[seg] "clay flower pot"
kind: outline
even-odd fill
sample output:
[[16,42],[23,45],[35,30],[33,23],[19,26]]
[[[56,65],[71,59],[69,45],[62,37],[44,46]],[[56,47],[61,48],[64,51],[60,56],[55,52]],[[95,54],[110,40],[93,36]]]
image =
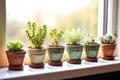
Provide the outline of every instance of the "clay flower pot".
[[101,45],[97,44],[85,44],[84,47],[86,52],[86,56],[85,60],[91,62],[97,62],[97,57],[99,49],[99,46]]
[[28,48],[28,52],[30,60],[29,66],[32,68],[43,68],[44,66],[44,58],[46,53],[46,49],[45,48],[41,49],[32,48]]
[[62,66],[62,61],[61,61],[64,51],[64,47],[63,46],[55,47],[49,46],[48,48],[48,52],[49,60],[48,64],[54,66]]
[[108,60],[113,60],[114,58],[114,53],[116,46],[116,44],[100,44],[100,47],[102,58]]
[[68,61],[67,59],[68,63],[74,64],[78,64],[81,63],[81,58],[80,60],[83,49],[83,45],[77,44],[78,45],[67,44],[66,46],[66,50],[68,54]]
[[19,70],[23,70],[23,62],[25,55],[26,51],[23,50],[14,52],[7,50],[6,52],[9,64],[9,68],[8,66],[9,70],[17,70],[15,71]]

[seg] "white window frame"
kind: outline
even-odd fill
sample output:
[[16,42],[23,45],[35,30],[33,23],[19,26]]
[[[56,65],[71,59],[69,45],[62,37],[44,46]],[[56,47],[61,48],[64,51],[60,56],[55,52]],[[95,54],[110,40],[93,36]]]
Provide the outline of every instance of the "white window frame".
[[99,0],[98,3],[99,3],[98,6],[98,37],[103,35],[107,33],[107,21],[108,15],[107,17],[108,9],[108,0]]
[[[120,44],[118,40],[118,27],[120,26],[117,25],[119,20],[118,19],[119,14],[118,13],[118,0],[109,0],[108,3],[108,20],[107,24],[108,22],[107,27],[107,33],[109,34],[113,34],[114,35],[117,46],[115,52],[114,52],[116,56],[120,57],[120,52],[119,54],[120,51],[120,49],[119,51],[120,46],[119,47]],[[120,5],[120,4],[119,3],[119,5]]]
[[118,0],[99,0],[99,5],[98,9],[99,7],[98,11],[99,9],[98,14],[98,33],[99,37],[101,35],[109,34],[113,34],[116,38],[117,36],[117,20],[118,6]]
[[[117,12],[117,6],[114,5],[117,5],[118,0],[108,0],[110,1],[106,0],[108,1],[108,9],[105,9],[104,6],[103,7],[105,1],[103,0],[99,0],[99,11],[100,9],[98,16],[99,16],[98,25],[98,36],[101,35],[102,35],[108,32],[108,33],[112,33],[116,35],[117,33],[116,34],[117,30],[117,24],[116,26],[117,22],[117,14],[116,16]],[[112,65],[104,66],[100,66],[99,68],[99,66],[91,68],[77,69],[70,71],[72,70],[65,72],[69,74],[68,75],[67,77],[69,78],[68,76],[71,75],[74,77],[73,74],[72,73],[74,72],[78,75],[76,76],[75,77],[79,76],[81,74],[81,71],[83,71],[82,74],[83,73],[85,74],[81,76],[90,75],[91,73],[91,69],[95,72],[91,74],[102,73],[107,72],[120,70],[120,68],[119,70],[120,64],[114,64]],[[6,31],[5,29],[6,23],[6,13],[5,4],[5,0],[0,0],[0,13],[1,11],[0,16],[0,37],[2,34],[1,32]],[[53,74],[54,76],[56,75],[60,77],[62,74],[60,73],[65,73],[63,72],[65,71],[61,72],[52,73],[51,76],[51,78]],[[106,18],[106,19],[104,18],[106,13],[104,13],[104,10],[108,10],[108,14]],[[44,75],[43,77],[45,77],[50,75],[50,73],[45,75],[44,73],[42,74]],[[107,20],[106,24],[105,25],[104,20]],[[37,75],[31,75],[31,77],[34,76],[39,76]],[[0,43],[4,43],[5,42],[0,42]],[[0,72],[2,71],[0,68]],[[88,71],[90,71],[89,73],[88,75]],[[106,27],[106,29],[103,28]],[[2,37],[5,38],[5,37],[6,36]],[[76,70],[78,72],[75,72]],[[63,75],[65,77],[67,76]],[[42,77],[42,75],[40,76]],[[116,68],[113,68],[114,67]]]
[[114,52],[116,56],[120,57],[120,53],[118,52],[120,52],[119,47],[120,49],[120,45],[119,40],[120,40],[118,36],[119,25],[118,21],[120,21],[118,17],[120,12],[118,14],[118,7],[120,4],[120,2],[118,6],[118,2],[120,1],[116,0],[99,0],[99,9],[98,13],[99,11],[98,16],[98,37],[102,35],[109,34],[113,34],[114,35],[117,46],[115,52]]

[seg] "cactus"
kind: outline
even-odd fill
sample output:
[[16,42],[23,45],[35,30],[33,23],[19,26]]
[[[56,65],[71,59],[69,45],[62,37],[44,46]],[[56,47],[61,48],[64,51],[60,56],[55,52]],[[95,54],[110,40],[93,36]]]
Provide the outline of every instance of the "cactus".
[[35,22],[31,23],[32,22],[28,22],[28,29],[26,30],[26,34],[28,38],[31,42],[34,48],[42,48],[42,44],[43,44],[46,36],[47,30],[47,29],[46,25],[43,25],[39,27],[38,28]]
[[88,34],[85,44],[96,44],[94,37],[92,35]]
[[100,42],[104,44],[114,44],[115,42],[113,35],[107,34],[103,36],[100,36],[99,38]]

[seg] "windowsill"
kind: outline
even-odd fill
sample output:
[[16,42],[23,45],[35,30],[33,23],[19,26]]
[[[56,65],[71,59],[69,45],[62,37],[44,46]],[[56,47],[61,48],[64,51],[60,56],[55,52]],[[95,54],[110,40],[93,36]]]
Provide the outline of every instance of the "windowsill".
[[7,69],[9,68],[1,68],[0,71],[0,79],[7,79],[11,80],[9,79],[14,80],[12,79],[19,80],[26,80],[30,79],[34,80],[33,79],[37,80],[40,79],[46,80],[50,79],[48,80],[61,79],[71,78],[85,76],[104,73],[108,72],[119,71],[120,71],[120,58],[115,58],[115,60],[113,61],[111,61],[99,59],[98,62],[87,62],[83,60],[82,59],[82,63],[80,64],[75,64],[77,65],[72,64],[68,64],[65,60],[65,62],[63,62],[63,66],[58,67],[50,66],[46,63],[45,66],[45,68],[39,69],[35,69],[31,68],[27,65],[24,66],[24,70],[20,71],[12,71]]

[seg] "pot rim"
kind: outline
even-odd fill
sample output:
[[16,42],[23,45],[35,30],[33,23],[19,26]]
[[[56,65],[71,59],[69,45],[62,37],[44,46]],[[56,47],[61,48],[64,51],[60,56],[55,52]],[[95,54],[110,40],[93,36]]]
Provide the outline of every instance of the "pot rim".
[[46,50],[46,48],[45,47],[39,48],[27,47],[27,49],[32,50]]
[[46,48],[64,48],[64,46],[49,46]]
[[118,45],[116,44],[99,44],[102,45]]

